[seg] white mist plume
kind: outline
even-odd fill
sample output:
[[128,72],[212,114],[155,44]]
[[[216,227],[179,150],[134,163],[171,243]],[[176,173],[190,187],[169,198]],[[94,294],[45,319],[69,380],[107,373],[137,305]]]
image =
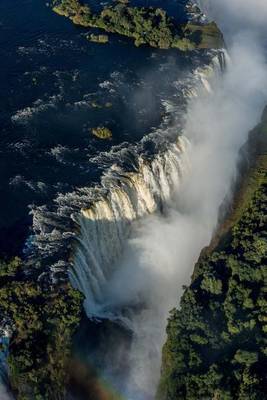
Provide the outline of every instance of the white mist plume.
[[257,23],[259,31],[264,16],[266,21],[267,4],[266,0],[250,1],[238,0],[210,1],[212,16],[220,15],[219,21],[226,34],[231,33],[229,52],[231,59],[228,64],[227,70],[221,80],[212,82],[212,94],[202,93],[197,98],[190,101],[185,132],[192,145],[191,151],[192,171],[177,194],[176,201],[164,216],[149,217],[138,226],[128,243],[128,247],[121,265],[109,286],[107,301],[114,309],[121,309],[130,304],[144,303],[144,308],[131,319],[135,334],[130,355],[131,369],[126,385],[125,391],[127,398],[132,400],[152,398],[159,378],[161,349],[165,335],[166,319],[170,308],[177,305],[183,284],[188,283],[195,262],[202,248],[208,244],[216,225],[220,205],[229,192],[232,180],[235,175],[239,148],[246,142],[248,131],[258,123],[264,106],[267,101],[267,67],[260,40],[255,39],[261,32],[256,31]]
[[210,18],[215,20],[220,25],[224,31],[225,37],[241,30],[255,30],[258,34],[267,29],[266,25],[267,15],[267,4],[266,0],[197,0],[200,6],[207,14]]
[[5,387],[4,384],[3,385],[0,381],[0,399],[3,400],[13,400],[13,397],[8,392]]

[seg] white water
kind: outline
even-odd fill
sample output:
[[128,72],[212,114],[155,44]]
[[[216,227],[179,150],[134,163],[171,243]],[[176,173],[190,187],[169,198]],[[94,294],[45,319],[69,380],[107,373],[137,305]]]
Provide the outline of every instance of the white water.
[[106,288],[117,267],[116,263],[121,255],[125,241],[129,234],[131,224],[145,216],[153,213],[170,202],[173,192],[178,189],[181,179],[189,168],[188,155],[189,142],[181,135],[174,144],[170,145],[168,150],[156,156],[151,163],[140,158],[137,172],[123,174],[114,167],[109,176],[105,178],[106,193],[88,209],[82,209],[81,213],[77,219],[77,223],[80,227],[79,242],[76,248],[74,263],[74,267],[71,273],[71,283],[86,295],[85,308],[88,316],[106,317],[113,318],[103,310],[103,300]]

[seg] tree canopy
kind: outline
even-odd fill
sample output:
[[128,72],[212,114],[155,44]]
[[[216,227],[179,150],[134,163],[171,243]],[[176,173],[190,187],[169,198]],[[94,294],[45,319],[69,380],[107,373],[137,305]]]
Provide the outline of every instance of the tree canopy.
[[68,374],[68,364],[71,348],[71,339],[80,319],[82,297],[80,293],[71,288],[70,284],[59,284],[52,288],[45,288],[24,273],[23,265],[20,259],[16,258],[8,262],[0,261],[0,313],[2,321],[9,321],[8,325],[12,332],[9,348],[8,362],[10,383],[15,395],[18,400],[27,400],[31,399],[40,400],[54,400],[64,399]]
[[161,8],[145,7],[132,7],[122,2],[112,6],[105,6],[99,14],[94,14],[88,6],[83,4],[78,0],[53,0],[53,11],[70,19],[77,25],[89,28],[95,28],[128,37],[133,39],[136,46],[145,45],[163,49],[176,48],[183,51],[192,50],[199,48],[219,48],[224,46],[223,36],[214,22],[205,24],[190,23],[182,24],[176,24],[173,18],[169,17],[165,10]]

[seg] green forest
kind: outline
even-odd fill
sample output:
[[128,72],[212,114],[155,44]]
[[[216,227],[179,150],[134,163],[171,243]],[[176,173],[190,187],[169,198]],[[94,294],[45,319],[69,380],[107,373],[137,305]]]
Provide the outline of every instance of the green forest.
[[68,284],[47,287],[35,282],[32,276],[28,279],[24,269],[23,264],[18,257],[8,262],[0,261],[0,312],[2,320],[7,320],[12,328],[12,334],[9,349],[8,362],[10,383],[17,400],[27,400],[33,398],[37,400],[54,400],[64,399],[68,377],[68,368],[71,352],[72,336],[80,320],[82,296]]
[[204,399],[219,400],[262,400],[267,398],[267,300],[266,296],[267,286],[267,228],[266,224],[267,212],[267,109],[265,111],[262,122],[251,134],[246,148],[251,155],[251,166],[244,174],[242,183],[230,214],[217,235],[216,245],[212,245],[204,251],[196,265],[191,285],[185,289],[179,309],[172,310],[167,327],[167,340],[163,350],[162,373],[157,396],[158,400],[200,400]]
[[[145,45],[162,49],[176,48],[183,51],[205,48],[219,48],[224,46],[223,37],[217,26],[214,22],[206,24],[197,24],[193,23],[181,24],[176,24],[173,18],[169,17],[163,8],[143,7],[132,7],[122,3],[119,3],[113,6],[105,6],[99,14],[94,14],[88,6],[81,3],[77,0],[53,0],[53,11],[70,19],[77,25],[89,28],[97,28],[106,32],[115,33],[133,39],[136,46]],[[92,36],[88,35],[89,41]]]

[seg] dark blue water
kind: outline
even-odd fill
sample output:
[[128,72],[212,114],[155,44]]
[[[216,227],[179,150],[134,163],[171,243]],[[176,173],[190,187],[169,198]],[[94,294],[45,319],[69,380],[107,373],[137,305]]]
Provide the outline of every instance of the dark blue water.
[[[21,252],[31,221],[29,214],[29,204],[39,205],[51,202],[57,193],[65,193],[77,187],[88,185],[99,178],[103,167],[92,161],[95,156],[103,151],[109,152],[113,146],[123,142],[130,143],[136,142],[159,125],[166,112],[162,104],[162,99],[170,99],[176,95],[173,82],[187,68],[188,58],[180,55],[178,51],[158,51],[147,47],[135,48],[130,40],[112,35],[108,45],[93,44],[87,41],[85,37],[87,30],[76,27],[68,20],[53,13],[44,0],[0,0],[0,131],[0,253],[17,254]],[[177,20],[183,18],[183,1],[168,0],[163,5]],[[102,125],[111,129],[113,134],[112,140],[102,141],[91,135],[91,128]],[[160,6],[163,2],[158,0],[146,1],[137,0],[134,4]],[[94,8],[99,7],[99,2],[87,2]]]

